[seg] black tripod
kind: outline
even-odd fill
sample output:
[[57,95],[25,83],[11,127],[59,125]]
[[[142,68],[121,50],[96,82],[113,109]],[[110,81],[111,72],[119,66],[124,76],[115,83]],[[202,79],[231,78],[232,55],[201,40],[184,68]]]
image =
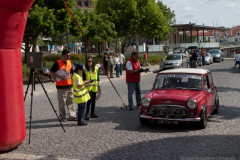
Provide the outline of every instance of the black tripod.
[[31,131],[31,127],[32,115],[32,111],[33,95],[33,88],[35,91],[35,75],[37,76],[38,80],[40,83],[50,103],[60,123],[64,132],[65,132],[65,130],[60,120],[54,107],[47,93],[47,92],[44,87],[41,81],[40,80],[38,73],[36,72],[34,68],[31,68],[30,71],[30,73],[28,85],[25,93],[24,100],[25,102],[26,95],[27,95],[30,83],[32,82],[31,97],[31,102],[30,115],[29,119],[30,117],[30,122],[29,137],[29,143],[30,145]]

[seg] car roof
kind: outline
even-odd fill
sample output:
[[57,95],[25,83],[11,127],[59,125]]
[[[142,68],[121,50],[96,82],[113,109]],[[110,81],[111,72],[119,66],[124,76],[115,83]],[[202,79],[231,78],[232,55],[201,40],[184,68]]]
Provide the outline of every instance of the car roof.
[[178,68],[180,69],[176,69],[166,70],[159,73],[184,73],[199,74],[205,74],[209,72],[209,70],[203,69],[189,68]]

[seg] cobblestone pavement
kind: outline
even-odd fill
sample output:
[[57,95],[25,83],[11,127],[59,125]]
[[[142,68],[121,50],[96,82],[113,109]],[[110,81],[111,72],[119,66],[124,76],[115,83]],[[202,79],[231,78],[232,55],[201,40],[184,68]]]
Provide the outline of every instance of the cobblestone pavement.
[[[157,124],[149,126],[141,126],[138,117],[138,109],[136,106],[133,111],[125,110],[120,110],[121,102],[109,83],[102,84],[102,96],[97,103],[96,113],[101,118],[97,119],[90,119],[88,126],[83,127],[76,126],[76,122],[67,121],[64,125],[66,132],[64,133],[45,95],[42,95],[34,97],[33,116],[31,144],[28,144],[28,134],[24,143],[14,150],[0,154],[0,160],[5,159],[93,159],[97,160],[118,159],[172,159],[220,159],[240,159],[240,109],[239,102],[240,92],[239,77],[240,68],[232,69],[234,64],[233,60],[226,60],[223,62],[201,67],[212,70],[214,83],[217,87],[220,100],[220,110],[219,114],[210,116],[208,120],[208,125],[206,129],[200,130],[189,124],[170,126]],[[150,91],[154,79],[156,75],[154,72],[150,74],[142,75],[141,88],[142,92],[142,96]],[[127,86],[124,79],[113,82],[127,105]],[[30,97],[25,101],[27,134],[29,130],[29,117]],[[56,93],[48,94],[58,112]]]

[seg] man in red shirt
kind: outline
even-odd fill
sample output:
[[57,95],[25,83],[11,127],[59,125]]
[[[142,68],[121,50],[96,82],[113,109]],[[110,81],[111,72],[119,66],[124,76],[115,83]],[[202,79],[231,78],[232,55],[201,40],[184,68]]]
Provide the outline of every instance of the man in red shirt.
[[126,80],[128,87],[128,95],[129,109],[132,110],[133,108],[133,103],[132,96],[135,90],[137,106],[140,107],[141,103],[141,98],[140,81],[140,72],[146,72],[150,70],[148,68],[144,69],[142,69],[138,60],[139,54],[138,52],[132,52],[131,57],[127,62],[126,65]]

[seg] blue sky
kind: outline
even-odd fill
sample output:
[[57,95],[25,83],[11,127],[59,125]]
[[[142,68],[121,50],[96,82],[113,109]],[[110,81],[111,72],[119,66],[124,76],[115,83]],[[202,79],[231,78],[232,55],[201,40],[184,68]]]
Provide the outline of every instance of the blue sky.
[[162,0],[162,2],[175,11],[176,19],[176,23],[179,24],[181,23],[184,24],[191,22],[196,24],[201,25],[204,23],[204,25],[209,26],[219,26],[230,27],[238,25],[240,25],[240,0]]

